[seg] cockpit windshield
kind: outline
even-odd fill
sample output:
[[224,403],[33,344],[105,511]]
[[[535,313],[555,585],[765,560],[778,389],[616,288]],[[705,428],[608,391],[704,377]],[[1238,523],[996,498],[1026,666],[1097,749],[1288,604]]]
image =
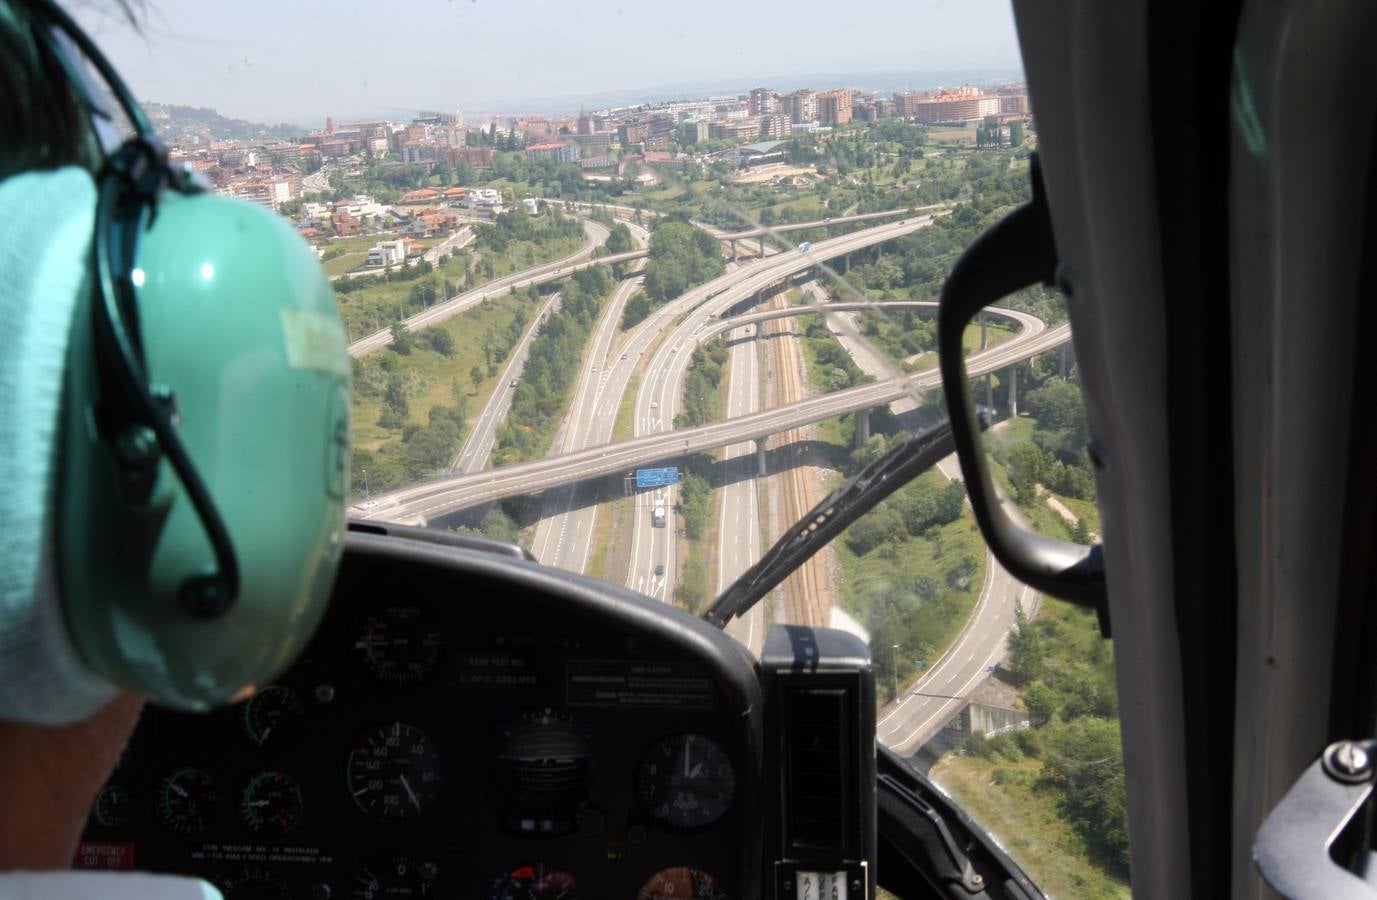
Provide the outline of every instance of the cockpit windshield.
[[[603,579],[716,621],[757,657],[772,622],[848,630],[869,644],[878,681],[878,740],[924,771],[1001,842],[1046,892],[1062,896],[1126,896],[1129,864],[1112,652],[1093,617],[1014,582],[991,557],[975,524],[946,429],[936,341],[936,302],[951,265],[981,231],[1030,197],[1030,158],[1039,145],[1010,10],[1004,2],[759,5],[714,2],[686,8],[597,3],[243,4],[208,11],[192,0],[157,0],[143,7],[75,10],[131,83],[173,156],[217,192],[263,205],[289,221],[329,275],[347,331],[352,368],[350,516],[518,542],[543,564]],[[1005,504],[1040,533],[1089,544],[1100,528],[1065,302],[1053,288],[1031,288],[990,307],[967,331],[966,362],[987,427],[985,442]]]

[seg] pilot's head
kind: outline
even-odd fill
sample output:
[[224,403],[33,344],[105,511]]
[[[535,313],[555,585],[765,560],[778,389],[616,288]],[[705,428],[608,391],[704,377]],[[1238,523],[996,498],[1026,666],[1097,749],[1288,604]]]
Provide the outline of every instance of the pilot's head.
[[[0,0],[0,394],[0,720],[55,724],[81,721],[121,690],[182,708],[205,709],[245,694],[286,667],[311,634],[323,610],[340,553],[348,472],[348,357],[330,287],[311,251],[283,219],[262,208],[200,192],[186,173],[170,167],[135,101],[87,39],[50,0]],[[98,140],[102,91],[84,77],[94,66],[137,134],[119,147]]]

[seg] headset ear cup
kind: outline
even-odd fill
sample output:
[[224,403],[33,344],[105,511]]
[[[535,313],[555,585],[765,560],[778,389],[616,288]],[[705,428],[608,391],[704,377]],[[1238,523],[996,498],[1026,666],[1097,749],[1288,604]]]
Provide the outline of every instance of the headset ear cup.
[[[151,495],[134,503],[122,488],[114,444],[86,425],[96,417],[72,410],[83,426],[67,443],[74,490],[66,490],[60,531],[65,602],[73,635],[91,669],[120,686],[170,707],[201,711],[229,701],[249,685],[267,684],[296,659],[324,613],[343,546],[350,370],[345,334],[328,281],[313,253],[284,220],[261,207],[207,194],[187,196],[168,191],[139,246],[139,290],[129,331],[141,336],[139,375],[151,395],[163,387],[167,405],[160,409],[220,517],[237,562],[238,585],[228,585],[214,542],[162,435]],[[68,359],[72,404],[88,412],[108,386],[97,371],[89,314]]]
[[194,616],[201,619],[212,619],[221,616],[230,608],[234,599],[227,584],[218,574],[202,573],[186,577],[177,593],[180,605]]

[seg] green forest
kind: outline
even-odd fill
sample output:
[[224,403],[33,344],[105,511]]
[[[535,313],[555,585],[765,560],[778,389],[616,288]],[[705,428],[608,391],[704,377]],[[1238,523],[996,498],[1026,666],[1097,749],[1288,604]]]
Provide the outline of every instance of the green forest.
[[614,282],[604,267],[591,267],[575,273],[562,287],[559,311],[551,315],[531,344],[525,366],[506,419],[498,430],[493,451],[493,463],[495,467],[538,458],[547,452],[568,400],[569,391],[577,381],[587,340],[598,318],[603,302],[613,289]]
[[719,243],[710,234],[684,221],[664,219],[656,223],[652,232],[643,288],[624,307],[622,329],[630,328],[646,318],[654,309],[694,287],[721,275],[725,270]]

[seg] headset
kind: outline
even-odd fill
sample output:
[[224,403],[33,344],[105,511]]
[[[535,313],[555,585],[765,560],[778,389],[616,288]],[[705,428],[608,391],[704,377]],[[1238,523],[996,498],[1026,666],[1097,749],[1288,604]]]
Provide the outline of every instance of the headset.
[[56,517],[58,581],[67,628],[84,663],[109,682],[171,707],[202,711],[260,688],[293,662],[323,615],[342,550],[349,465],[350,358],[332,290],[313,252],[282,218],[256,205],[213,195],[199,187],[191,172],[174,166],[132,94],[92,41],[53,0],[17,0],[32,14],[36,35],[61,63],[74,92],[95,120],[110,117],[94,98],[74,48],[99,75],[133,127],[134,135],[107,155],[98,173],[90,289],[78,301],[67,353]]

